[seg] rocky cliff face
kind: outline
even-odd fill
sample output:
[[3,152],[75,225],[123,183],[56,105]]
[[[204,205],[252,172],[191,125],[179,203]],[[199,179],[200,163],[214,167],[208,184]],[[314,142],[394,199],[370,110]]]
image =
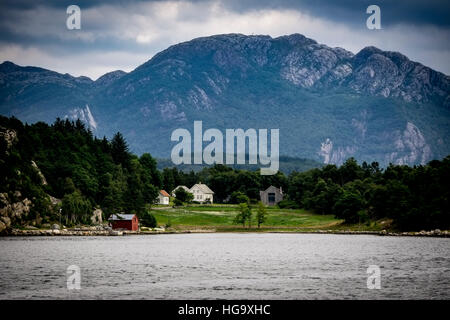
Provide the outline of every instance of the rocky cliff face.
[[[32,203],[28,198],[22,196],[21,192],[17,190],[11,190],[10,194],[3,192],[0,193],[0,234],[11,228],[12,225],[22,221],[22,219],[26,219],[30,211]],[[11,153],[11,148],[18,139],[16,131],[4,127],[0,127],[0,142],[4,147],[0,152],[5,153],[0,156],[0,161],[4,161]]]
[[401,164],[417,163],[424,164],[431,160],[431,149],[420,130],[412,123],[408,122],[404,131],[395,133],[396,136],[394,141],[397,151],[390,154],[387,160],[392,163]]
[[367,47],[362,50],[349,61],[340,64],[336,67],[349,69],[347,73],[335,77],[330,81],[323,81],[328,85],[337,85],[346,86],[360,93],[390,97],[400,98],[408,102],[428,102],[434,99],[438,99],[440,103],[449,108],[450,77],[435,71],[418,63],[410,61],[407,57],[397,52],[385,52],[374,47]]
[[[0,191],[0,234],[11,234],[15,226],[24,226],[31,228],[50,226],[48,222],[49,217],[54,219],[60,208],[63,200],[54,197],[46,193],[47,180],[38,165],[34,160],[28,161],[23,161],[24,157],[24,153],[18,151],[15,145],[21,138],[20,133],[20,129],[17,131],[6,127],[0,126],[0,160],[2,176],[2,187]],[[92,212],[91,221],[93,224],[100,225],[103,223],[103,213],[101,209],[97,208]],[[54,225],[52,229],[59,228],[59,225]],[[22,158],[22,162],[17,160]],[[47,223],[42,222],[46,219]]]
[[[421,164],[423,165],[433,159],[430,144],[428,144],[420,130],[411,122],[407,122],[406,126],[404,130],[396,130],[388,134],[390,136],[389,140],[393,142],[394,151],[385,154],[385,158],[380,162],[384,164],[390,163],[402,165],[411,164]],[[360,143],[351,143],[338,146],[333,146],[333,141],[328,137],[321,145],[318,155],[323,157],[323,162],[327,164],[341,164],[350,157],[355,157],[360,149]],[[359,142],[364,142],[365,131],[360,127],[357,128],[361,131],[358,133],[362,136]],[[357,126],[362,126],[358,122]]]
[[[450,77],[410,60],[399,52],[386,52],[374,47],[366,47],[356,55],[341,48],[332,48],[298,34],[279,37],[274,39],[268,36],[246,36],[238,34],[231,34],[197,39],[171,47],[137,69],[141,72],[158,66],[156,70],[170,75],[173,81],[184,77],[193,79],[190,69],[194,60],[207,58],[212,65],[206,65],[203,74],[208,74],[207,83],[219,93],[215,80],[223,86],[233,79],[218,77],[217,73],[208,73],[208,67],[219,67],[221,75],[231,75],[237,71],[243,79],[253,71],[258,72],[265,67],[274,68],[279,77],[303,88],[334,88],[338,87],[351,88],[354,92],[387,97],[397,97],[407,101],[426,102],[436,98],[447,107],[450,100]],[[149,76],[143,81],[151,81]]]
[[[56,116],[82,119],[99,135],[111,135],[119,130],[123,132],[135,153],[149,152],[160,157],[167,157],[171,151],[170,133],[177,127],[191,128],[194,120],[203,120],[204,126],[223,130],[227,128],[280,128],[280,154],[315,159],[327,163],[341,163],[351,155],[360,160],[377,161],[385,165],[390,162],[415,164],[446,156],[450,151],[450,80],[448,76],[412,61],[400,53],[383,51],[370,46],[355,54],[340,48],[332,48],[298,34],[273,38],[266,36],[246,36],[239,33],[200,38],[175,45],[159,53],[130,73],[116,71],[105,75],[94,82],[82,77],[76,78],[37,68],[23,68],[10,63],[0,64],[0,111],[5,114],[14,114],[28,121],[53,121]],[[36,94],[38,89],[53,91],[51,97]]]
[[78,119],[85,123],[93,132],[97,129],[97,123],[95,120],[89,107],[89,105],[87,105],[83,108],[76,108],[69,110],[68,114],[67,114],[63,117],[74,121]]
[[6,153],[9,154],[9,150],[12,145],[17,141],[17,133],[13,130],[7,129],[9,128],[0,127],[0,138],[6,145]]
[[15,191],[13,197],[9,197],[7,193],[0,193],[0,233],[1,233],[10,228],[13,224],[18,223],[27,218],[31,208],[32,202],[28,198],[20,199],[23,197],[19,191]]

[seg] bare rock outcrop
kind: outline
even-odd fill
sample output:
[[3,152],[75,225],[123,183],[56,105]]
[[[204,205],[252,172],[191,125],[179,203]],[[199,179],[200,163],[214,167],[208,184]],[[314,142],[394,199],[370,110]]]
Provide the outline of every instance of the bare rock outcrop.
[[101,209],[97,208],[99,209],[95,209],[91,217],[91,222],[95,225],[101,225],[103,221],[102,218],[103,213]]
[[27,217],[30,211],[32,204],[32,202],[27,198],[20,200],[15,200],[21,197],[20,192],[16,191],[13,197],[9,197],[7,193],[0,193],[0,233],[10,228],[12,224],[18,223]]

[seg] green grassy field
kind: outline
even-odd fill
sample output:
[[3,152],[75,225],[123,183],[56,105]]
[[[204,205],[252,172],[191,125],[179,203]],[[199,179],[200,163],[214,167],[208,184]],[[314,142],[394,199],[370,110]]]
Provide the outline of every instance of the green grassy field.
[[[163,226],[170,222],[171,228],[178,230],[207,229],[213,229],[217,231],[258,231],[256,220],[256,208],[252,208],[252,228],[249,229],[233,223],[234,218],[238,211],[237,205],[210,205],[208,206],[191,206],[176,208],[160,208],[152,211],[157,221],[158,225]],[[333,215],[319,215],[303,210],[283,209],[267,207],[267,220],[261,227],[260,231],[304,231],[318,229],[330,229],[338,226],[344,221],[335,219]]]

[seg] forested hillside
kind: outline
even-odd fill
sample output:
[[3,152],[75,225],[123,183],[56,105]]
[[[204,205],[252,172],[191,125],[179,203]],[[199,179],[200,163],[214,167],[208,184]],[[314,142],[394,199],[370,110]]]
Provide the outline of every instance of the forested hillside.
[[[10,132],[13,137],[9,142],[5,139],[1,140],[2,156],[1,163],[2,179],[0,189],[1,193],[7,193],[12,202],[20,200],[14,198],[14,192],[19,191],[22,198],[29,198],[33,203],[28,220],[48,217],[53,219],[56,213],[52,208],[48,195],[62,200],[62,213],[70,218],[71,222],[87,222],[94,207],[100,206],[107,216],[114,212],[131,212],[142,213],[145,209],[145,203],[152,203],[157,196],[161,181],[160,173],[156,170],[156,161],[148,154],[144,154],[139,158],[129,153],[127,144],[121,134],[117,133],[111,141],[94,137],[81,121],[72,122],[58,119],[52,126],[41,122],[31,125],[24,125],[18,119],[1,117],[0,124],[3,132]],[[38,166],[32,166],[33,160]]]
[[234,202],[247,197],[252,204],[259,200],[259,192],[272,185],[283,188],[285,199],[279,205],[284,208],[295,207],[311,210],[318,214],[333,214],[349,223],[364,223],[390,217],[394,222],[394,227],[401,230],[450,229],[450,186],[450,155],[441,161],[435,160],[423,165],[413,167],[392,165],[383,170],[376,162],[358,164],[352,157],[339,167],[331,165],[302,172],[293,172],[287,176],[280,172],[272,176],[262,176],[256,171],[234,169],[223,165],[218,165],[187,173],[174,168],[158,170],[156,161],[148,152],[139,157],[130,153],[124,137],[118,132],[111,141],[97,138],[81,121],[57,120],[51,125],[40,122],[30,125],[24,124],[15,118],[0,117],[0,169],[2,173],[0,183],[1,202],[0,207],[3,224],[12,226],[32,222],[36,224],[63,219],[66,224],[89,223],[92,212],[95,208],[102,208],[105,218],[116,212],[136,213],[142,217],[147,214],[160,189],[170,192],[178,185],[185,185],[189,187],[198,182],[206,183],[214,192],[214,202]]
[[178,128],[192,129],[194,121],[203,120],[204,129],[215,128],[223,132],[227,129],[280,129],[280,153],[285,156],[312,159],[321,163],[341,165],[346,159],[353,157],[359,161],[376,161],[385,167],[391,162],[397,164],[425,164],[433,159],[441,159],[450,153],[450,145],[447,138],[450,134],[450,77],[411,60],[401,53],[385,51],[368,46],[355,55],[342,48],[333,48],[299,34],[275,37],[260,35],[224,34],[198,38],[174,45],[159,53],[129,73],[118,71],[109,73],[94,81],[85,77],[75,77],[36,67],[23,67],[10,62],[0,63],[0,114],[17,117],[30,123],[40,121],[51,123],[57,118],[81,119],[99,136],[105,135],[110,138],[119,130],[127,137],[131,151],[140,155],[150,150],[153,156],[168,158],[174,144],[170,142],[171,133]]

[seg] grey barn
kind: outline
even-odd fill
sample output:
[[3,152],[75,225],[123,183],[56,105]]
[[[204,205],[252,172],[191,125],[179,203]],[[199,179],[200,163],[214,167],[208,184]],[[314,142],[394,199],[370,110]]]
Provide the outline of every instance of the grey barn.
[[277,188],[273,186],[268,187],[265,191],[260,191],[260,198],[262,203],[270,206],[275,205],[281,201],[283,200],[283,195],[282,188]]

